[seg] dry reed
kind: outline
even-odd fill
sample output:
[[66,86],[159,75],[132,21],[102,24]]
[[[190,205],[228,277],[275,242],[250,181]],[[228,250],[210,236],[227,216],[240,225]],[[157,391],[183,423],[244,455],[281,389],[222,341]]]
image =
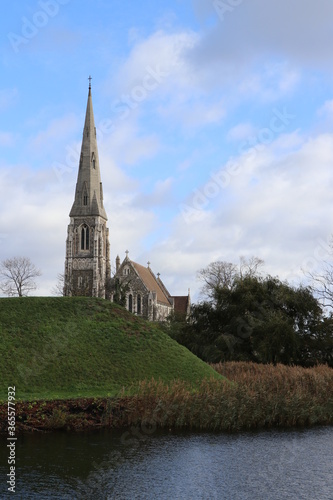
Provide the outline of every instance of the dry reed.
[[110,402],[109,409],[111,416],[110,422],[113,426],[148,425],[163,428],[189,428],[193,429],[235,431],[239,430],[277,427],[306,426],[318,424],[328,425],[333,423],[333,369],[326,366],[318,366],[313,368],[291,367],[280,365],[262,365],[246,362],[230,362],[211,366],[226,377],[229,381],[204,380],[196,391],[184,382],[178,380],[169,385],[153,380],[140,382],[138,387],[133,388],[134,395],[130,396],[123,394]]

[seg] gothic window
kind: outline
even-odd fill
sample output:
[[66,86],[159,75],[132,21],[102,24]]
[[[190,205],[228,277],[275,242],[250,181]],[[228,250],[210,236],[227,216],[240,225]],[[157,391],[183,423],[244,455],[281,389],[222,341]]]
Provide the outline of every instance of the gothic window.
[[89,249],[89,229],[87,226],[86,231],[86,249]]
[[82,227],[81,232],[81,250],[89,250],[89,228],[85,223]]
[[96,168],[96,164],[95,155],[93,151],[91,161],[94,169]]
[[138,294],[137,299],[137,314],[140,315],[141,313],[141,296],[142,295]]
[[133,312],[133,297],[131,293],[128,298],[128,308],[129,312]]

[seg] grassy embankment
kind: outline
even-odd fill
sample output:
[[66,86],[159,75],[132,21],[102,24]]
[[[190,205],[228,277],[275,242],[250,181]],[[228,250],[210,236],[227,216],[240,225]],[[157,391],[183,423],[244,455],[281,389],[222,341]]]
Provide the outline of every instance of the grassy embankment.
[[144,379],[160,379],[167,384],[176,378],[182,380],[194,387],[206,377],[222,378],[211,368],[160,330],[158,325],[147,322],[128,313],[125,309],[101,299],[85,298],[49,298],[28,297],[24,298],[0,299],[0,400],[6,400],[8,386],[16,386],[16,398],[23,400],[54,399],[85,397],[100,397],[113,396],[121,389]]

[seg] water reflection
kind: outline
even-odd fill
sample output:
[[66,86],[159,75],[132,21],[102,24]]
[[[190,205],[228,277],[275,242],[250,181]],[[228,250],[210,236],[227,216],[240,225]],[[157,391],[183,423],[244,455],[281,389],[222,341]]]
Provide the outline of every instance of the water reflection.
[[[57,433],[20,436],[16,446],[17,460],[17,497],[27,499],[86,499],[216,499],[271,499],[333,500],[333,482],[332,470],[333,460],[333,427],[299,431],[250,433],[236,435],[191,433],[162,433],[152,429],[133,429],[127,433],[107,432],[77,434]],[[8,472],[6,464],[6,441],[1,439],[1,466],[2,478]],[[0,486],[0,498],[6,498],[6,486],[3,482]]]

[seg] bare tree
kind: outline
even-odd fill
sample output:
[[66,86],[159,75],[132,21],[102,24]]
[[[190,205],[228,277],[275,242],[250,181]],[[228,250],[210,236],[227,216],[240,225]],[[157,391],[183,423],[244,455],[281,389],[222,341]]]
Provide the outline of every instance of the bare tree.
[[247,259],[241,255],[240,260],[240,265],[239,267],[240,271],[240,276],[241,278],[245,276],[248,277],[252,277],[260,275],[259,268],[261,268],[264,264],[264,260],[261,259],[253,256]]
[[318,297],[318,299],[322,306],[326,308],[333,309],[333,264],[325,261],[323,267],[321,271],[312,272],[308,271],[303,271],[306,277],[311,280],[310,287],[314,295]]
[[41,271],[35,267],[35,266],[28,257],[15,257],[13,258],[5,260],[0,263],[0,288],[2,292],[9,296],[13,296],[17,295],[21,297],[28,295],[31,291],[36,289],[37,286],[34,280],[41,275]]
[[333,255],[333,236],[332,234],[327,247],[326,244],[324,248],[329,260],[324,260],[316,267],[318,268],[312,270],[302,269],[304,275],[310,282],[310,288],[312,292],[318,299],[320,303],[326,310],[326,312],[331,309],[331,315],[333,310],[333,263],[331,259]]
[[199,270],[197,274],[198,279],[204,283],[201,291],[202,295],[206,296],[212,299],[214,298],[216,289],[220,287],[223,288],[231,288],[235,279],[239,274],[237,266],[231,263],[226,262],[222,261],[216,261],[211,263],[205,268]]
[[203,286],[201,290],[202,295],[207,297],[210,299],[215,299],[215,294],[217,289],[222,288],[232,289],[236,279],[242,279],[248,276],[252,277],[254,276],[258,276],[260,267],[264,264],[264,261],[256,257],[252,257],[248,259],[241,257],[239,267],[235,264],[223,261],[216,261],[211,263],[205,268],[198,271],[197,276],[199,280],[203,282]]
[[52,294],[58,296],[63,296],[64,294],[65,276],[64,274],[58,273],[57,277],[57,281],[56,285],[52,288]]

